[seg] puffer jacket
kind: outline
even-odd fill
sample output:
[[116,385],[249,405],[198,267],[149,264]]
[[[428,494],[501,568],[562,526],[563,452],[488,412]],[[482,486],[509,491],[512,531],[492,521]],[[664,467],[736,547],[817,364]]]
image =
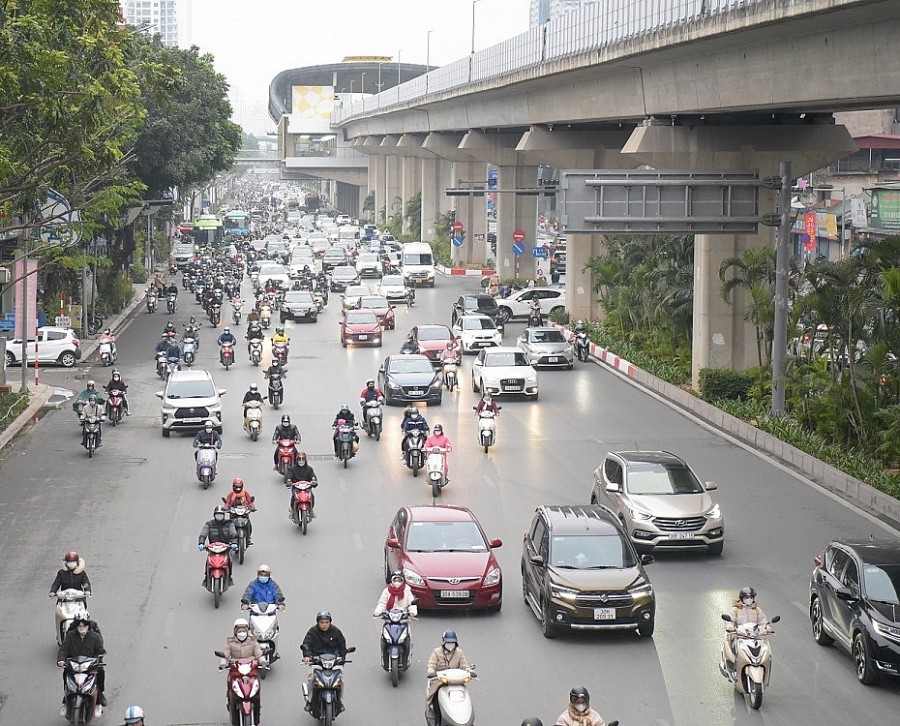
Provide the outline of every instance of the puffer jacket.
[[605,722],[599,713],[590,708],[586,713],[580,714],[572,708],[568,708],[557,719],[554,726],[605,726]]
[[470,666],[462,649],[457,646],[453,652],[448,654],[444,649],[442,645],[433,650],[428,662],[426,669],[426,674],[429,678],[428,686],[426,694],[426,702],[430,704],[435,694],[442,684],[436,679],[431,676],[438,671],[449,669],[459,669],[468,670]]
[[248,658],[253,658],[258,661],[262,661],[263,655],[261,648],[255,636],[249,635],[243,643],[233,636],[227,637],[225,647],[223,650],[226,659],[220,659],[220,666],[224,668],[228,665],[228,661],[237,659]]
[[[402,595],[393,602],[393,607],[399,609],[408,611],[409,615],[413,617],[417,617],[417,606],[413,604],[414,596],[408,585],[404,585],[404,590]],[[390,597],[389,587],[385,587],[380,597],[373,615],[378,617],[388,609],[387,604]]]
[[49,589],[52,596],[62,590],[69,589],[84,590],[85,593],[91,594],[91,585],[88,577],[85,571],[85,562],[83,558],[79,557],[77,565],[75,569],[71,571],[64,567],[59,569],[53,582]]
[[768,624],[768,620],[765,614],[757,604],[747,607],[741,603],[733,606],[730,614],[735,626],[744,625],[750,623],[756,624],[764,629]]
[[241,602],[248,604],[264,603],[273,604],[283,604],[285,600],[281,589],[275,581],[271,579],[265,583],[261,583],[258,578],[254,578],[247,587],[242,595]]
[[106,653],[102,637],[96,629],[89,629],[85,636],[81,636],[73,625],[67,632],[64,640],[58,651],[57,661],[64,661],[82,656],[93,657],[99,657]]

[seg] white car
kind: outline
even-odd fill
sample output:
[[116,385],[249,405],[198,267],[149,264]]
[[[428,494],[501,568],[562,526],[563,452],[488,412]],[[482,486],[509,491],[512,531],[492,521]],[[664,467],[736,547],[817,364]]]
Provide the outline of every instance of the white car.
[[311,248],[315,257],[321,257],[329,249],[330,244],[326,236],[319,233],[313,233],[309,238]]
[[361,297],[373,295],[368,285],[349,285],[342,294],[342,309],[345,310],[356,308]]
[[356,261],[356,268],[362,278],[377,278],[381,276],[382,268],[381,262],[379,254],[366,252],[360,254]]
[[290,277],[286,268],[282,265],[277,263],[266,262],[260,265],[259,274],[260,285],[264,285],[270,279],[280,284],[283,289],[289,289],[290,285]]
[[538,400],[538,379],[536,371],[529,363],[524,353],[513,347],[492,347],[481,350],[473,363],[472,372],[472,389],[476,392],[488,391],[493,395],[524,395]]
[[[42,364],[57,363],[64,367],[72,367],[81,357],[80,341],[73,330],[67,328],[50,326],[39,327],[37,340],[33,336],[29,336],[26,345],[26,354],[28,363],[33,363],[35,359],[35,343],[37,342],[37,360]],[[7,341],[6,347],[6,362],[8,366],[21,363],[22,340],[17,338]]]
[[341,225],[346,225],[351,223],[351,216],[344,214],[340,214],[335,219],[335,223],[340,226]]
[[498,303],[504,323],[512,319],[526,319],[530,312],[532,299],[538,299],[542,313],[545,317],[555,310],[564,310],[566,305],[565,288],[561,287],[538,287],[526,288],[514,293],[506,298],[498,299]]
[[196,431],[203,427],[206,420],[212,420],[217,431],[222,433],[222,414],[221,397],[227,390],[217,388],[211,375],[207,370],[192,369],[173,372],[168,378],[164,390],[157,392],[156,396],[162,400],[161,408],[162,436],[168,438],[172,431],[186,430]]
[[459,316],[452,326],[453,333],[460,341],[461,348],[463,353],[475,352],[483,348],[498,346],[502,345],[502,334],[492,319],[485,315],[472,314]]
[[572,345],[561,331],[552,327],[535,327],[526,329],[517,340],[517,346],[526,356],[530,364],[535,367],[564,367],[570,370],[574,367],[574,350]]
[[385,296],[390,303],[396,301],[405,302],[407,297],[408,292],[402,275],[396,274],[394,275],[386,275],[382,277],[378,289],[378,294]]

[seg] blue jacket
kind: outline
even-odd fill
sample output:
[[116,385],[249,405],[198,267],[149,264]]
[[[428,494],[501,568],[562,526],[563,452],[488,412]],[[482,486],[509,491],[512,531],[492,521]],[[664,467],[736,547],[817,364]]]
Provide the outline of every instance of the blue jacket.
[[245,590],[240,602],[252,604],[259,603],[280,604],[284,602],[284,597],[280,588],[275,581],[271,579],[265,584],[261,583],[258,578],[254,578]]

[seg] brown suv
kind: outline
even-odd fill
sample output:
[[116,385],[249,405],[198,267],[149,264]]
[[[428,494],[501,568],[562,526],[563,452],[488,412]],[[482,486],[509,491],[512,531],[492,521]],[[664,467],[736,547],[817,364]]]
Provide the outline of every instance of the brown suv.
[[553,638],[559,630],[637,630],[641,636],[653,636],[655,621],[655,594],[643,566],[654,561],[651,555],[639,555],[615,517],[601,507],[582,505],[546,505],[538,508],[530,527],[524,536],[522,561],[523,595],[526,603],[540,620],[544,637]]

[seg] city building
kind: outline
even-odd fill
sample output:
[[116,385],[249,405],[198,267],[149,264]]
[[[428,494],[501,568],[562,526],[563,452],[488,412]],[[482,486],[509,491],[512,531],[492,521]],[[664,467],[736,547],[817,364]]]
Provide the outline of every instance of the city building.
[[151,35],[159,35],[164,45],[174,47],[178,45],[178,29],[176,13],[176,0],[121,0],[122,16],[127,24],[139,28],[146,28]]

